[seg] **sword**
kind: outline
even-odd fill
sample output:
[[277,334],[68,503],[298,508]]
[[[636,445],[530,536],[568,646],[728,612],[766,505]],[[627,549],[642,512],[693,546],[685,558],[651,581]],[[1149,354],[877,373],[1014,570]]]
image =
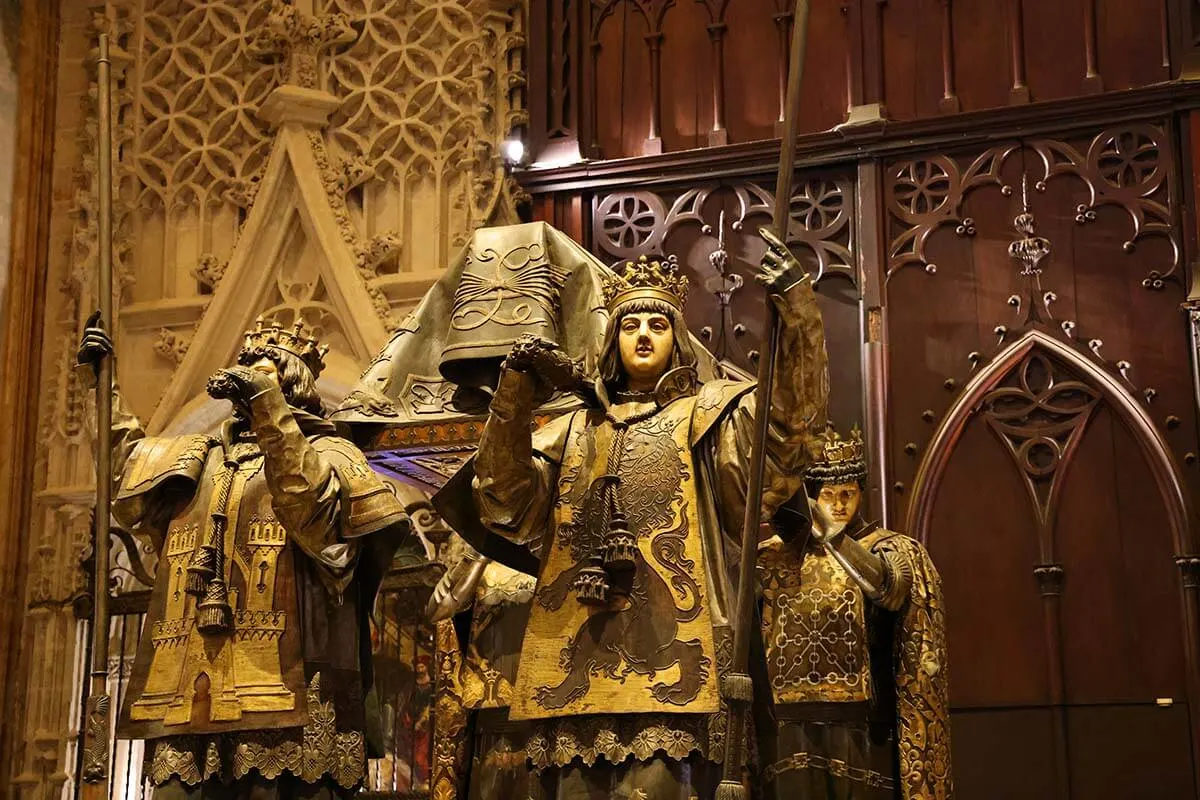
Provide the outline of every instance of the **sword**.
[[[746,755],[744,731],[750,705],[753,699],[753,684],[748,672],[755,592],[754,585],[758,535],[760,525],[766,444],[768,440],[771,397],[773,388],[775,362],[779,346],[779,322],[777,312],[769,297],[765,297],[766,319],[764,355],[759,362],[755,412],[755,431],[742,531],[738,591],[735,618],[733,659],[731,673],[725,677],[722,693],[729,702],[723,779],[717,789],[716,800],[744,800],[747,794],[742,775]],[[778,239],[786,242],[798,123],[801,82],[806,47],[809,10],[809,0],[795,0],[785,111],[772,228]]]

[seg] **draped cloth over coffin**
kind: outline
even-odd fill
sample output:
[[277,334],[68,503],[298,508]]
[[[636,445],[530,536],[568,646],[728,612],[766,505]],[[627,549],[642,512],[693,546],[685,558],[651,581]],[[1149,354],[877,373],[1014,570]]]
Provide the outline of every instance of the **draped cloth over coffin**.
[[600,280],[611,273],[605,265],[562,232],[543,222],[478,229],[370,366],[333,418],[339,421],[373,423],[430,422],[463,415],[486,414],[488,397],[475,388],[494,386],[499,364],[520,335],[533,333],[556,342],[571,358],[581,360],[587,373],[594,373],[607,319]]
[[[581,361],[588,376],[595,376],[608,317],[601,282],[614,275],[611,269],[564,233],[543,222],[478,229],[390,340],[332,418],[337,422],[387,424],[438,421],[474,415],[486,415],[490,398],[476,387],[494,387],[499,364],[519,335],[533,333],[556,342],[569,357]],[[693,336],[700,382],[726,377],[726,371]],[[544,409],[579,407],[569,399],[552,399]]]

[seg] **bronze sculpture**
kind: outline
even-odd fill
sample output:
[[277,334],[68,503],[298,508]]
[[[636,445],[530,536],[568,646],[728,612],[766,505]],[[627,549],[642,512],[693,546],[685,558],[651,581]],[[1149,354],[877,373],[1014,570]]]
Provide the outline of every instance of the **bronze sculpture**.
[[[365,698],[370,682],[370,637],[366,624],[378,584],[410,522],[394,495],[370,468],[362,454],[325,419],[315,384],[326,351],[302,330],[261,323],[247,334],[236,366],[218,371],[209,381],[209,394],[232,402],[233,413],[216,436],[147,437],[114,388],[112,436],[115,518],[149,537],[160,556],[145,628],[118,724],[120,737],[148,739],[146,772],[161,798],[199,797],[218,790],[224,796],[343,796],[358,786],[366,769]],[[92,365],[112,352],[111,339],[92,319],[78,351],[81,365]]]
[[468,545],[462,559],[447,571],[429,599],[427,613],[431,621],[448,623],[457,614],[469,615],[469,632],[460,657],[454,660],[455,673],[446,677],[465,711],[470,714],[469,781],[459,778],[469,800],[529,796],[529,773],[525,753],[529,724],[509,719],[520,652],[536,578],[482,556]]
[[762,781],[771,798],[802,797],[814,800],[947,800],[952,794],[949,743],[948,675],[941,581],[925,549],[911,538],[865,522],[861,514],[861,491],[867,475],[861,435],[855,430],[847,440],[829,430],[821,442],[821,456],[805,473],[806,493],[798,510],[793,503],[779,512],[774,525],[779,533],[760,548],[758,567],[763,600],[762,629],[773,716],[762,736]]
[[[528,336],[516,344],[504,364],[477,454],[434,499],[444,518],[484,553],[508,554],[514,544],[540,559],[540,571],[514,688],[511,717],[533,722],[527,751],[545,796],[711,797],[720,778],[726,723],[723,678],[730,667],[733,594],[730,565],[737,563],[736,544],[722,533],[740,531],[753,429],[753,383],[716,380],[700,383],[682,315],[687,286],[673,262],[642,259],[605,284],[605,298],[610,316],[588,408],[560,417],[531,434],[533,410],[556,387],[579,391],[578,371],[558,357],[557,349]],[[760,277],[783,319],[763,508],[769,513],[798,489],[811,426],[823,424],[827,382],[823,327],[809,277],[779,239],[764,231],[769,247]]]

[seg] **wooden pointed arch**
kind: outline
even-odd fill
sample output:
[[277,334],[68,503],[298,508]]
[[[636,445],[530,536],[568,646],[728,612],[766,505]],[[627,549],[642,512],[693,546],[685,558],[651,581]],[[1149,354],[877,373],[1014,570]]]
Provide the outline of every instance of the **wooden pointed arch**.
[[162,430],[195,397],[202,394],[209,375],[232,362],[242,342],[242,335],[267,305],[269,292],[286,256],[285,244],[290,231],[298,225],[303,235],[317,251],[320,277],[352,352],[345,354],[359,363],[366,363],[387,343],[387,330],[375,311],[365,285],[357,269],[354,252],[345,239],[325,187],[311,137],[319,134],[292,122],[280,127],[254,202],[221,281],[200,322],[188,351],[167,387],[147,427],[151,434]]
[[1176,554],[1189,552],[1189,524],[1192,517],[1191,502],[1178,466],[1166,442],[1143,407],[1121,382],[1068,345],[1037,329],[1029,331],[1004,350],[976,375],[964,389],[939,426],[926,451],[915,476],[905,529],[921,542],[928,544],[933,510],[942,478],[966,426],[980,412],[984,399],[1032,353],[1038,351],[1064,363],[1108,405],[1133,435],[1154,478],[1166,509]]

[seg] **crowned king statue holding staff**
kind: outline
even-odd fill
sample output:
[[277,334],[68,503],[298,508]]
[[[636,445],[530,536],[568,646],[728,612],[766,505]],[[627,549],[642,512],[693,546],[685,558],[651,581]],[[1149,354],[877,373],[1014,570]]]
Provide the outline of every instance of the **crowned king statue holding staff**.
[[[533,725],[527,749],[544,797],[711,798],[719,782],[728,720],[725,710],[738,546],[754,431],[754,383],[719,379],[700,382],[696,345],[686,330],[683,313],[688,284],[672,260],[643,259],[625,264],[604,288],[609,317],[590,406],[560,417],[532,432],[534,408],[556,388],[573,389],[577,376],[553,345],[531,336],[517,342],[505,362],[476,455],[434,499],[445,519],[485,554],[510,552],[490,544],[497,538],[537,556],[539,573],[516,676],[510,717]],[[764,508],[766,517],[800,488],[811,429],[823,430],[828,389],[823,326],[810,279],[779,238],[763,230],[769,246],[759,277],[782,319],[767,445]]]

